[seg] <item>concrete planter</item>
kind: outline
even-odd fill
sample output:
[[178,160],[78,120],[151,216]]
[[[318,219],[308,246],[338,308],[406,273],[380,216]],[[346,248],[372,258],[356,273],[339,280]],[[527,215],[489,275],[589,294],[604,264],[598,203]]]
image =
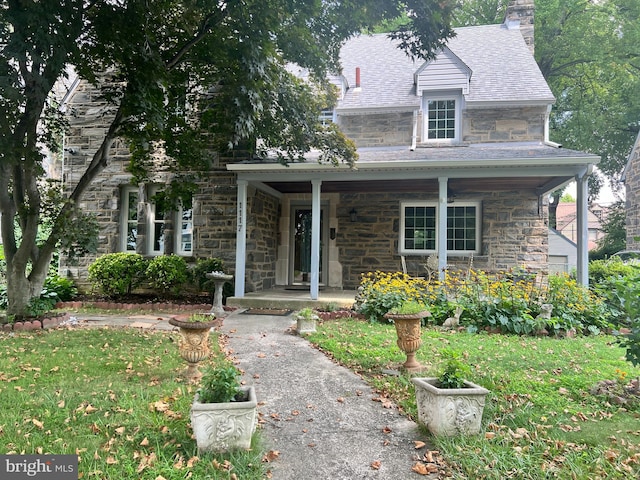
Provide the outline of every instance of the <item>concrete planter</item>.
[[436,435],[452,436],[457,435],[470,435],[479,434],[486,395],[490,392],[482,387],[471,382],[465,381],[466,388],[454,389],[444,389],[436,386],[438,381],[436,377],[422,378],[416,377],[411,379],[415,386],[418,411],[418,420],[428,428],[430,432]]
[[241,391],[247,400],[224,403],[200,403],[197,394],[191,408],[191,424],[198,448],[199,453],[208,452],[225,452],[235,448],[244,449],[249,449],[251,445],[251,438],[256,428],[257,422],[257,403],[254,386],[241,387]]
[[307,316],[303,315],[296,315],[297,326],[297,330],[298,334],[303,334],[312,333],[316,332],[316,321],[320,318],[315,314]]

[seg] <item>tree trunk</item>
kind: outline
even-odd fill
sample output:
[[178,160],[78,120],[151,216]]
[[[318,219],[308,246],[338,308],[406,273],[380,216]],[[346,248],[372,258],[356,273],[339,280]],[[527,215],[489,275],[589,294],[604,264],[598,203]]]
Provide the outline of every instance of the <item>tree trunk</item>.
[[41,272],[32,271],[27,278],[25,271],[16,271],[15,265],[11,261],[7,261],[7,295],[8,299],[7,314],[17,319],[29,316],[30,314],[29,306],[32,299],[40,297],[47,273],[48,268]]

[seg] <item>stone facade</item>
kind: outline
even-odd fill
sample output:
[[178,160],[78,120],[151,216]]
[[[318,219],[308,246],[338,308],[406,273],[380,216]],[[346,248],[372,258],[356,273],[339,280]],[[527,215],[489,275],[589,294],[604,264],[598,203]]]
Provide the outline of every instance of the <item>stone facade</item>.
[[[401,261],[398,251],[400,216],[400,202],[414,200],[438,200],[415,194],[354,193],[341,195],[337,214],[338,224],[337,245],[343,272],[344,288],[357,288],[362,273],[376,270],[385,271],[401,271]],[[473,268],[488,271],[499,271],[525,264],[532,269],[546,271],[548,259],[547,254],[548,236],[546,208],[538,212],[538,197],[532,192],[502,192],[498,193],[486,193],[460,200],[481,201],[482,219],[481,253],[473,257]],[[421,256],[406,256],[408,274],[424,275],[422,264],[426,264],[426,258]],[[452,255],[447,257],[447,262],[451,269],[468,269],[470,257]],[[349,212],[353,207],[358,213],[358,222],[349,222]]]
[[467,110],[463,112],[462,138],[464,142],[475,143],[510,142],[543,141],[546,112],[544,107],[519,108],[501,109],[494,108]]
[[340,116],[338,123],[345,135],[354,141],[358,147],[376,147],[394,145],[410,145],[412,140],[413,116],[413,112],[398,112],[396,113],[373,114],[363,115],[348,115]]
[[627,235],[626,242],[627,249],[632,250],[640,250],[640,134],[629,157],[624,176],[626,192],[626,231]]

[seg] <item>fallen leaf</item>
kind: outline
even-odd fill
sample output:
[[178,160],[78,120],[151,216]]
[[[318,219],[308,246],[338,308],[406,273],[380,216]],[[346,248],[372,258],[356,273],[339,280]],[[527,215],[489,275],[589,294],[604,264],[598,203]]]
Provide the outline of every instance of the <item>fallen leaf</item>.
[[416,449],[420,449],[426,446],[426,443],[421,441],[414,441],[415,450]]
[[37,428],[42,429],[43,429],[43,423],[36,419],[32,419],[32,422]]
[[105,462],[109,465],[114,465],[118,463],[118,460],[111,456],[110,456],[106,458]]
[[495,432],[486,432],[485,435],[485,439],[489,440],[495,438],[496,435]]
[[382,431],[383,433],[388,434],[392,433],[392,429],[390,427],[386,426],[382,429]]
[[123,426],[115,429],[115,431],[118,435],[122,435],[124,433],[125,429],[125,427]]
[[266,463],[268,463],[278,458],[280,454],[280,452],[276,450],[271,450],[263,456],[262,461]]
[[429,472],[426,465],[422,463],[417,463],[413,465],[412,470],[412,471],[417,473],[421,475],[429,475]]
[[260,358],[266,358],[266,354],[265,354],[261,352],[257,354],[257,357]]
[[65,406],[65,400],[60,400],[62,401],[58,402],[57,406],[60,408],[64,408]]
[[381,466],[381,462],[377,460],[375,461],[370,464],[371,468],[375,470],[379,470]]
[[561,395],[565,395],[569,394],[569,392],[566,388],[562,387],[561,386],[558,390],[558,391]]
[[149,445],[149,441],[147,437],[145,437],[140,443],[139,445],[142,446],[147,446]]
[[346,402],[344,401],[346,400],[342,397],[338,397],[340,398],[337,398],[337,402],[342,403]]

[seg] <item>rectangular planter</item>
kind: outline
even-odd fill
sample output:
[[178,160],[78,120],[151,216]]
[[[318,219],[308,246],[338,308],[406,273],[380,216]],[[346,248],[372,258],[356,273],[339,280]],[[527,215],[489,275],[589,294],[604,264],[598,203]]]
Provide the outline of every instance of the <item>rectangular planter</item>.
[[436,387],[438,379],[434,377],[422,378],[415,377],[411,379],[415,386],[419,422],[425,425],[432,434],[450,436],[461,434],[470,435],[479,434],[486,395],[490,392],[482,387],[471,382],[465,381],[466,388],[454,389],[445,389]]
[[191,424],[197,444],[199,453],[208,452],[225,452],[235,448],[250,449],[252,435],[255,431],[257,423],[257,401],[254,386],[240,387],[243,393],[249,400],[224,403],[201,403],[196,396],[191,408]]

